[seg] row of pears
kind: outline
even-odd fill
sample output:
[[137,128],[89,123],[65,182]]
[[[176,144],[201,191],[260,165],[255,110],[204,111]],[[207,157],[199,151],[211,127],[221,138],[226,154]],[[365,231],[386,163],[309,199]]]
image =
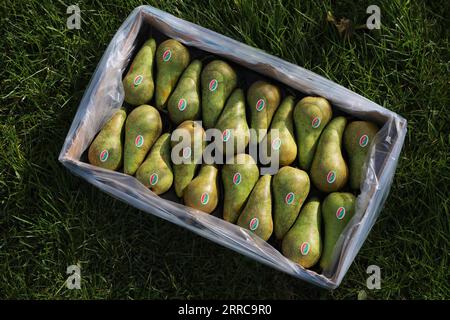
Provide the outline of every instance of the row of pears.
[[[348,184],[352,190],[358,191],[362,182],[363,168],[371,142],[378,131],[377,125],[367,121],[349,121],[343,116],[334,117],[330,103],[323,97],[306,97],[297,102],[291,94],[284,97],[277,86],[265,81],[255,81],[246,92],[238,86],[238,76],[230,64],[221,60],[214,60],[205,65],[198,59],[191,60],[189,49],[172,38],[157,45],[155,39],[148,39],[136,54],[123,80],[125,102],[133,108],[129,114],[122,108],[116,111],[94,139],[88,151],[88,159],[91,164],[110,170],[120,170],[129,175],[133,175],[144,185],[159,196],[173,187],[177,196],[188,206],[210,214],[223,202],[223,219],[247,229],[266,241],[273,236],[281,243],[281,251],[286,257],[308,269],[319,262],[322,269],[330,268],[335,245],[342,231],[354,213],[355,195],[341,190]],[[258,162],[245,152],[251,138],[267,147],[269,160],[272,152],[278,151],[280,168],[275,175],[260,175]],[[217,128],[222,134],[220,141],[213,142],[220,151],[235,160],[231,163],[222,165],[202,163],[202,155],[207,146],[205,129]],[[167,114],[175,129],[164,133],[161,113]],[[189,163],[172,161],[171,152],[176,152],[180,159],[187,159]],[[323,197],[311,196],[309,191],[314,188],[323,193]],[[187,132],[191,139],[183,145],[182,134]],[[250,129],[256,129],[256,137],[250,137]],[[230,141],[233,154],[227,154]],[[156,78],[152,74],[156,60]],[[344,157],[344,149],[349,161],[348,166]]]

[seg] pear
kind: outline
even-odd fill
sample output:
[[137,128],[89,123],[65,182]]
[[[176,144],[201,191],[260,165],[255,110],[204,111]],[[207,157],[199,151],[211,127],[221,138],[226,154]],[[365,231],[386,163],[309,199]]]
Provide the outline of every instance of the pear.
[[349,158],[350,182],[350,187],[355,190],[359,189],[361,184],[364,164],[367,159],[367,154],[374,137],[379,129],[375,124],[367,121],[352,121],[346,128],[344,132],[344,146],[347,152]]
[[273,85],[263,81],[255,81],[248,90],[247,97],[248,105],[250,109],[251,119],[251,128],[256,130],[256,135],[257,143],[260,143],[266,134],[272,120],[274,114],[280,103],[281,95],[279,88]]
[[282,240],[282,253],[288,258],[306,268],[309,268],[313,266],[319,261],[322,249],[322,244],[320,232],[321,228],[321,216],[320,201],[316,198],[311,198],[303,207],[295,223]]
[[337,191],[344,187],[348,179],[348,167],[342,155],[342,137],[347,121],[345,117],[340,116],[335,118],[329,122],[320,137],[316,152],[313,159],[310,173],[311,179],[315,186],[321,191],[329,193]]
[[122,157],[123,149],[122,136],[124,124],[127,116],[124,109],[120,109],[114,113],[114,114],[103,127],[91,144],[88,151],[88,160],[93,165],[107,169],[114,170],[118,170],[122,164]]
[[222,169],[222,180],[224,188],[224,200],[223,219],[234,224],[238,218],[249,195],[259,178],[259,169],[254,159],[250,155],[241,153],[232,158],[232,162],[224,165]]
[[136,178],[147,187],[153,191],[156,195],[162,194],[169,190],[173,182],[173,175],[170,157],[171,152],[170,143],[170,133],[165,133],[159,137],[159,138],[155,143],[146,159],[138,169],[136,173]]
[[322,214],[324,225],[324,230],[323,239],[324,243],[323,252],[320,261],[320,266],[325,270],[329,270],[333,267],[332,265],[335,247],[337,241],[350,220],[354,216],[356,199],[354,195],[350,193],[336,192],[329,194],[324,200],[322,206]]
[[238,219],[238,225],[253,232],[261,238],[266,241],[269,239],[273,231],[272,211],[271,190],[271,175],[265,175],[260,177],[253,189],[243,210]]
[[181,198],[183,197],[185,188],[187,187],[194,177],[198,166],[201,161],[203,152],[205,145],[205,133],[199,121],[186,120],[177,127],[172,133],[171,139],[172,151],[171,155],[173,164],[174,176],[174,184],[176,195]]
[[319,138],[323,130],[331,119],[332,115],[332,110],[330,104],[325,98],[319,97],[313,97],[309,96],[304,98],[298,102],[295,108],[293,117],[294,119],[296,131],[298,152],[299,166],[301,169],[309,171],[315,154]]
[[263,139],[262,144],[265,144],[267,149],[267,155],[269,158],[273,155],[275,156],[278,151],[279,163],[280,167],[289,165],[294,161],[297,155],[297,146],[295,140],[293,122],[294,97],[288,95],[282,102],[275,113],[269,132]]
[[158,47],[156,54],[157,73],[156,80],[155,102],[157,109],[165,109],[167,101],[179,78],[188,65],[190,60],[190,55],[188,49],[179,42],[173,39],[169,39],[161,43]]
[[158,110],[149,105],[143,105],[134,109],[129,115],[126,121],[124,156],[124,173],[131,175],[134,175],[136,171],[142,163],[150,149],[161,134],[162,130],[162,121]]
[[129,104],[137,106],[149,103],[152,98],[154,93],[153,64],[156,47],[156,41],[152,38],[147,40],[137,54],[132,63],[126,75],[123,80],[123,84],[125,96],[124,100]]
[[215,60],[206,65],[201,74],[202,92],[202,118],[204,126],[208,129],[214,127],[223,109],[227,99],[237,85],[237,75],[231,66],[226,62],[219,60]]
[[216,124],[216,128],[222,132],[222,141],[217,141],[217,146],[219,151],[226,155],[226,149],[233,150],[234,154],[243,153],[249,142],[249,135],[250,137],[249,129],[246,118],[245,107],[245,97],[242,89],[235,89],[228,100],[225,107]]
[[310,191],[310,181],[307,173],[299,169],[287,166],[280,169],[274,177],[273,182],[274,212],[274,228],[276,239],[282,239],[297,219],[300,210]]
[[198,119],[201,113],[200,98],[200,76],[202,65],[201,61],[195,59],[187,68],[182,75],[174,91],[170,97],[168,103],[168,111],[170,119],[177,125],[186,120],[194,120]]
[[188,206],[207,213],[213,212],[217,207],[219,195],[218,178],[218,170],[217,166],[213,165],[204,164],[201,168],[198,176],[189,183],[184,192],[184,203]]

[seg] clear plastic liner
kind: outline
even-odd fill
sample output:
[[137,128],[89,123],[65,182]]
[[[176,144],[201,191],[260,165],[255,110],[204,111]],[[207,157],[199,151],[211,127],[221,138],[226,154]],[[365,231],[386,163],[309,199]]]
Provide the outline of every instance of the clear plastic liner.
[[[106,50],[93,76],[80,104],[59,156],[59,161],[71,171],[111,195],[141,210],[152,214],[184,227],[208,239],[293,276],[325,288],[333,289],[339,285],[376,220],[388,195],[407,129],[407,123],[404,118],[345,88],[312,72],[254,48],[192,23],[183,20],[150,6],[140,6],[133,11],[118,30]],[[365,166],[365,177],[357,200],[355,216],[349,223],[338,241],[332,267],[321,274],[304,268],[286,258],[274,247],[248,231],[212,215],[205,214],[173,201],[159,197],[131,176],[93,166],[80,160],[99,130],[122,104],[124,99],[122,77],[131,59],[142,42],[142,30],[153,29],[190,47],[200,49],[233,62],[254,71],[305,94],[322,96],[329,100],[336,109],[359,118],[376,122],[381,129],[373,141]]]

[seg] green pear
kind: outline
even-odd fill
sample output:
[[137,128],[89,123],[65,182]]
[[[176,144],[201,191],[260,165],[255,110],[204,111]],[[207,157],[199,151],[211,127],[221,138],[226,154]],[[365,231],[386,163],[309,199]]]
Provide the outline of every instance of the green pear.
[[208,129],[214,127],[223,109],[227,99],[237,85],[237,75],[231,66],[226,62],[219,60],[215,60],[206,65],[201,74],[202,92],[202,118],[204,126]]
[[[263,139],[262,143],[267,146],[267,156],[271,157],[277,150],[279,158],[279,166],[285,166],[290,165],[295,159],[297,155],[297,146],[295,140],[293,124],[294,97],[288,95],[282,102],[275,113],[268,134]],[[274,131],[278,129],[278,134]]]
[[242,89],[235,89],[229,98],[224,109],[217,122],[215,127],[222,132],[222,141],[218,141],[217,145],[220,152],[226,155],[226,149],[232,149],[235,154],[244,152],[247,145],[248,145],[250,133],[246,118],[245,103],[245,97]]
[[123,80],[124,91],[125,95],[125,101],[130,104],[136,106],[149,103],[153,96],[154,91],[153,68],[154,55],[156,50],[156,43],[154,39],[149,39],[144,44],[135,57],[126,75]]
[[245,203],[259,177],[259,169],[254,159],[250,155],[241,153],[234,156],[231,163],[226,163],[222,169],[222,180],[224,188],[224,200],[223,219],[234,224],[238,218]]
[[265,175],[260,177],[253,189],[243,210],[238,219],[238,225],[253,232],[261,238],[266,241],[269,239],[273,231],[272,211],[271,190],[271,175]]
[[324,225],[323,239],[324,243],[323,252],[320,261],[320,266],[324,269],[328,269],[332,267],[332,261],[334,253],[335,245],[344,229],[355,213],[355,205],[356,199],[354,195],[350,193],[335,192],[329,194],[324,200],[322,206],[322,214]]
[[170,97],[168,103],[168,111],[170,119],[177,125],[186,120],[194,120],[198,119],[201,113],[200,100],[200,75],[202,66],[202,62],[198,60],[193,60],[182,75],[174,91]]
[[190,54],[187,48],[177,41],[172,39],[170,39],[161,43],[158,47],[156,54],[157,73],[156,80],[155,102],[157,109],[165,109],[167,101],[179,78],[188,65],[190,60]]
[[201,168],[198,176],[189,183],[184,192],[184,203],[188,206],[207,213],[213,212],[217,206],[219,198],[218,175],[218,170],[217,166],[213,165],[204,164]]
[[170,142],[170,133],[165,133],[159,137],[151,149],[149,154],[146,159],[138,169],[136,173],[136,177],[140,182],[153,191],[156,195],[162,194],[169,190],[173,182],[173,175],[170,157],[171,153]]
[[329,103],[325,98],[319,97],[313,97],[309,96],[304,98],[298,102],[295,108],[293,117],[294,119],[296,131],[298,152],[299,166],[301,169],[309,171],[315,154],[319,138],[323,130],[331,119],[332,117],[332,109]]
[[321,228],[321,214],[320,201],[316,198],[311,198],[303,207],[297,219],[292,227],[285,236],[282,241],[282,252],[284,256],[306,268],[309,268],[313,266],[319,261],[322,249],[322,244],[320,232]]
[[365,121],[352,121],[346,128],[344,132],[344,146],[347,152],[349,159],[350,181],[350,187],[355,190],[360,188],[362,177],[364,164],[367,158],[367,154],[370,148],[370,145],[379,129],[375,124]]
[[88,151],[88,156],[89,162],[93,165],[107,169],[114,170],[118,170],[122,164],[122,155],[123,151],[122,134],[125,121],[127,116],[124,109],[119,109],[108,121],[103,127],[91,144]]
[[276,239],[282,239],[297,219],[300,210],[310,191],[310,181],[307,173],[299,169],[287,166],[280,168],[274,177],[272,185],[273,189],[274,205],[274,228]]
[[143,105],[134,109],[129,115],[126,121],[125,126],[124,165],[124,173],[131,175],[134,175],[136,171],[142,163],[150,149],[161,134],[162,130],[162,121],[159,113],[157,109],[149,105]]
[[345,117],[340,116],[331,120],[324,130],[319,139],[318,145],[313,160],[310,173],[311,179],[315,186],[321,191],[329,193],[337,191],[344,187],[348,179],[348,167],[342,155],[342,137],[347,121]]
[[[195,176],[196,170],[202,158],[202,154],[205,146],[205,132],[199,122],[190,120],[186,120],[177,127],[172,133],[171,141],[172,147],[172,159],[175,179],[174,184],[176,195],[181,198],[183,197],[185,189]],[[178,160],[174,159],[175,155]]]
[[[256,81],[249,87],[247,94],[247,99],[250,110],[251,118],[251,128],[257,130],[256,135],[257,143],[260,143],[264,137],[270,125],[274,114],[280,103],[281,95],[279,88],[273,85],[263,81]],[[262,133],[258,132],[262,129]]]

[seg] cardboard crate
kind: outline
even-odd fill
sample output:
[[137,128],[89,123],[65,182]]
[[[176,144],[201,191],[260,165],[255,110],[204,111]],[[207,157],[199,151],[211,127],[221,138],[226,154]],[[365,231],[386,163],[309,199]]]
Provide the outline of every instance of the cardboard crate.
[[[192,23],[183,20],[150,6],[140,6],[131,13],[113,37],[98,66],[83,97],[60,154],[59,161],[71,171],[109,194],[139,209],[184,227],[206,238],[288,274],[325,288],[336,288],[341,282],[377,218],[388,195],[406,133],[406,120],[397,114],[339,85],[312,72],[259,50]],[[159,44],[162,38],[173,38],[188,46],[194,55],[210,54],[229,61],[242,70],[247,70],[246,77],[265,77],[271,81],[295,90],[305,95],[322,96],[329,100],[335,110],[361,119],[376,122],[381,128],[372,144],[365,167],[365,179],[357,199],[356,212],[339,239],[335,251],[333,267],[322,274],[306,269],[284,257],[278,250],[252,233],[215,216],[202,213],[183,205],[171,193],[160,198],[131,176],[93,166],[84,160],[86,151],[98,132],[115,111],[123,105],[123,95],[122,77],[132,58],[149,35],[155,36]]]

